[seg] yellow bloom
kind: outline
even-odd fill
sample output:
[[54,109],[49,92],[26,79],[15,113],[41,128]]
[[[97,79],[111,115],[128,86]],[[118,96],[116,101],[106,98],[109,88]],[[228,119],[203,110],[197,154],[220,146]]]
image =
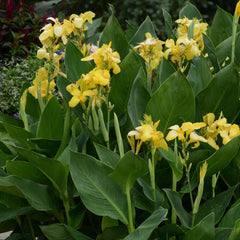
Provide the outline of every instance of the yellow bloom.
[[168,147],[166,141],[164,140],[164,136],[162,132],[161,131],[157,131],[157,127],[158,127],[160,121],[157,121],[157,122],[153,124],[151,117],[152,116],[144,115],[144,122],[140,122],[142,126],[137,127],[134,131],[130,131],[128,134],[128,140],[133,150],[135,147],[135,143],[133,143],[133,139],[134,137],[136,141],[137,139],[136,153],[137,155],[143,142],[150,142],[155,151],[155,149],[160,147],[168,151]]
[[[53,80],[50,82],[48,82],[48,73],[47,69],[43,68],[40,68],[36,77],[33,81],[33,86],[29,87],[28,90],[31,95],[35,98],[37,99],[38,97],[38,89],[40,89],[41,95],[41,96],[44,100],[45,97],[46,99],[47,93],[50,99],[51,95],[52,97],[51,90],[53,90],[56,84],[55,83]],[[47,91],[47,90],[49,90],[48,94]]]
[[52,46],[53,43],[52,40],[54,36],[54,30],[52,24],[48,24],[44,26],[41,30],[43,30],[39,37],[40,42],[41,40],[42,45],[46,47],[46,48]]
[[240,135],[240,130],[238,125],[234,124],[230,126],[231,127],[226,128],[223,130],[219,132],[222,138],[224,146],[226,144],[235,137]]
[[40,59],[44,59],[44,58],[48,60],[49,62],[50,59],[49,54],[46,50],[45,48],[40,48],[39,50],[38,48],[37,54],[37,58]]
[[163,49],[162,44],[163,46],[164,42],[159,40],[159,39],[152,37],[150,33],[146,33],[145,36],[146,36],[146,40],[145,41],[140,43],[135,47],[134,48],[135,50],[139,49],[139,53],[142,58],[148,63],[149,63],[149,67],[148,71],[150,72],[154,69],[159,65],[159,63],[164,55],[162,51]]
[[85,61],[94,60],[95,63],[97,67],[101,69],[105,69],[110,71],[112,68],[114,74],[118,74],[120,72],[120,68],[118,65],[121,61],[120,62],[120,57],[118,52],[113,52],[112,48],[111,47],[111,43],[110,41],[109,45],[103,44],[104,45],[100,48],[99,48],[91,55],[80,60]]
[[236,3],[235,13],[235,17],[237,21],[238,21],[238,20],[240,16],[240,1],[238,1],[237,5]]
[[93,80],[94,84],[104,86],[108,86],[110,83],[110,74],[108,70],[97,69],[94,71]]
[[200,180],[203,180],[205,177],[207,170],[208,165],[206,161],[205,161],[201,167],[200,168]]

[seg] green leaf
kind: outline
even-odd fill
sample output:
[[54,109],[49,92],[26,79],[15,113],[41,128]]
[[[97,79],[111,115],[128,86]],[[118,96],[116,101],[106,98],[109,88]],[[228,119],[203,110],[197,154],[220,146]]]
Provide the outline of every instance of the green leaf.
[[152,37],[157,38],[157,36],[154,29],[153,23],[152,23],[150,18],[147,16],[143,23],[142,23],[137,31],[130,41],[130,43],[132,46],[136,46],[137,45],[141,42],[145,41],[146,39],[145,34],[149,32],[152,36]]
[[124,59],[120,65],[121,71],[119,74],[113,76],[111,80],[111,90],[110,94],[109,99],[112,104],[114,104],[114,111],[118,114],[120,114],[126,111],[131,91],[132,85],[139,71],[141,65],[138,59],[138,57],[134,51],[130,51],[129,53]]
[[168,148],[168,151],[165,150],[161,148],[157,149],[159,150],[161,154],[168,162],[170,166],[176,177],[177,182],[178,181],[181,180],[181,179],[183,175],[183,166],[178,156],[177,152],[175,152],[170,148]]
[[201,14],[197,8],[192,4],[189,2],[188,1],[184,7],[183,7],[179,13],[179,18],[182,18],[187,17],[189,19],[197,18],[197,19],[201,20],[202,18]]
[[194,92],[195,96],[197,95],[208,86],[212,79],[212,75],[210,70],[209,67],[207,60],[201,55],[199,58],[194,58],[193,61],[194,65],[192,64],[191,64],[188,75],[188,80],[190,83]]
[[109,175],[114,179],[115,179],[125,193],[130,190],[137,179],[142,176],[148,173],[148,165],[146,161],[135,154],[131,151],[129,151],[121,158],[113,172]]
[[146,109],[146,106],[150,98],[150,96],[148,92],[145,87],[146,76],[142,68],[140,68],[139,72],[134,81],[130,95],[129,101],[128,104],[128,113],[134,127],[136,127],[140,125],[139,120],[142,119]]
[[154,80],[154,82],[152,90],[154,92],[161,86],[166,79],[167,79],[176,71],[172,64],[167,60],[164,57],[160,63],[160,67],[156,77]]
[[112,14],[105,26],[105,27],[101,35],[100,36],[99,44],[101,47],[103,43],[108,44],[110,43],[108,42],[112,42],[112,43],[111,47],[115,50],[120,54],[120,59],[123,60],[128,53],[129,51],[129,47],[128,42],[126,38],[125,34],[122,29],[117,19],[115,18],[113,8],[112,10]]
[[30,148],[34,147],[34,144],[31,144],[29,141],[30,138],[34,137],[32,133],[27,131],[23,128],[16,126],[5,123],[4,122],[4,126],[10,137],[18,141],[23,144],[28,148]]
[[74,44],[74,43],[69,40],[66,47],[65,62],[67,76],[70,81],[74,83],[78,80],[82,74],[85,74],[92,70],[92,67],[90,63],[86,61],[82,61],[80,60],[84,57],[83,55],[80,51]]
[[6,114],[0,114],[0,123],[5,123],[13,125],[19,127],[24,127],[23,121],[19,119],[17,119],[13,117]]
[[89,38],[95,35],[97,30],[100,27],[102,20],[101,16],[100,18],[94,19],[92,23],[92,24],[88,22],[85,23],[85,24],[88,28],[86,35],[87,35],[86,38]]
[[193,240],[191,239],[198,240],[205,240],[203,239],[214,240],[215,238],[215,230],[214,226],[215,218],[214,213],[211,213],[208,215],[198,224],[192,229],[191,230],[186,232],[184,236],[183,240]]
[[166,34],[167,32],[167,37],[170,39],[175,39],[175,36],[172,29],[172,19],[170,14],[163,8],[162,11],[163,11],[163,15],[165,24]]
[[240,219],[240,203],[238,203],[238,204],[231,207],[225,214],[223,218],[219,224],[219,227],[226,228],[233,228],[235,224],[236,221]]
[[46,177],[41,173],[42,172],[35,167],[31,163],[23,161],[8,161],[6,165],[6,167],[8,175],[13,175],[18,177],[24,179],[30,180],[41,184],[45,184],[49,182],[47,181]]
[[1,204],[0,205],[0,211],[1,213],[0,218],[0,222],[1,222],[12,219],[12,218],[16,218],[15,217],[20,215],[24,215],[29,212],[33,210],[32,207],[13,208],[8,208]]
[[147,114],[151,115],[154,122],[160,120],[159,129],[163,130],[164,133],[166,133],[168,127],[173,126],[171,125],[179,124],[183,121],[193,121],[195,113],[195,102],[193,92],[189,83],[181,72],[176,72],[169,77],[152,96],[147,106],[146,110]]
[[198,223],[210,213],[212,213],[211,212],[215,214],[215,224],[217,224],[223,215],[231,199],[235,189],[236,189],[236,186],[233,187],[215,196],[216,197],[208,200],[200,206],[198,213],[196,214],[196,218],[195,222]]
[[27,160],[37,168],[51,181],[53,185],[59,192],[61,194],[66,192],[67,178],[67,174],[64,167],[61,163],[61,162],[48,158],[43,155],[21,148],[17,147],[13,147],[23,158]]
[[206,89],[201,92],[198,96],[199,102],[201,107],[202,115],[212,112],[216,115],[220,115],[221,110],[230,123],[232,121],[235,115],[238,110],[239,106],[238,92],[239,78],[238,74],[233,64],[226,67],[217,73]]
[[144,240],[148,239],[153,231],[161,222],[165,220],[168,210],[161,207],[160,208],[154,211],[139,227],[126,237],[125,236],[124,240]]
[[228,13],[219,7],[217,7],[217,11],[215,15],[212,23],[210,37],[214,45],[216,46],[224,40],[231,36],[232,34],[232,29],[233,17]]
[[37,138],[42,138],[54,140],[61,140],[63,132],[64,121],[62,112],[61,107],[56,98],[57,97],[52,97],[48,102],[44,109],[39,122],[37,133]]
[[26,114],[30,115],[33,119],[39,119],[39,118],[41,114],[41,112],[38,100],[36,99],[28,92],[27,95],[27,97],[25,109]]
[[240,219],[238,220],[237,220],[233,229],[230,236],[229,236],[228,240],[235,240],[239,239],[240,235]]
[[108,216],[114,219],[118,219],[126,224],[128,223],[127,204],[126,197],[123,193],[120,187],[109,175],[113,170],[107,166],[94,158],[90,156],[78,153],[71,152],[70,170],[71,174],[74,184],[78,191],[80,195],[82,201],[86,207],[92,212],[97,215],[104,216]]
[[215,231],[216,235],[215,233],[215,238],[216,240],[218,239],[225,240],[229,240],[229,237],[232,231],[232,228],[216,228]]
[[38,210],[43,211],[49,211],[56,210],[57,212],[57,208],[56,204],[57,202],[53,195],[50,194],[50,191],[48,186],[36,183],[29,180],[26,180],[18,178],[14,176],[10,176],[6,177],[0,177],[0,190],[20,197],[25,197],[26,199],[32,207]]
[[68,226],[64,224],[50,224],[52,225],[40,226],[41,230],[48,239],[49,240],[71,240],[92,240],[91,238],[77,231],[69,226]]
[[204,34],[203,35],[204,47],[208,55],[213,67],[214,67],[214,73],[219,71],[220,70],[220,66],[218,60],[218,59],[215,52],[216,52],[215,48],[212,42],[208,36]]
[[132,37],[136,34],[137,30],[137,28],[127,21],[125,22],[127,22],[126,37],[129,42],[131,38],[132,40]]
[[178,193],[173,191],[169,189],[163,189],[167,196],[170,202],[172,207],[175,211],[181,222],[185,227],[189,228],[191,224],[191,215],[183,208],[182,201]]
[[108,166],[113,169],[116,167],[120,159],[120,156],[117,154],[109,150],[109,149],[102,145],[98,144],[95,143],[94,145],[98,155],[101,161]]

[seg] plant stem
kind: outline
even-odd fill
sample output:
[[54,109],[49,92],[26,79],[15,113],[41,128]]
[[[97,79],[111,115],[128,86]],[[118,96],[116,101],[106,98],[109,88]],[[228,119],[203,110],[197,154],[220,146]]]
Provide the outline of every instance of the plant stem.
[[156,194],[155,179],[155,157],[154,159],[155,152],[153,148],[151,150],[152,160],[148,160],[151,161],[151,164],[149,164],[149,168],[150,176],[151,183],[153,194],[153,200],[155,204],[156,202]]
[[[108,121],[108,125],[106,129],[106,126],[104,120],[103,113],[101,107],[98,108],[98,113],[100,124],[100,125],[104,139],[104,140],[106,143],[109,150],[109,133],[107,129],[108,128],[109,128],[109,119]],[[110,118],[110,113],[108,113],[109,117],[108,115],[108,119]]]
[[193,209],[193,199],[192,195],[191,184],[190,180],[189,171],[187,167],[186,169],[186,173],[188,182],[189,190],[190,197],[192,209]]
[[27,217],[27,218],[29,226],[31,232],[32,238],[34,240],[36,239],[35,236],[33,228],[30,217],[29,216],[28,214]]
[[[176,192],[177,186],[177,182],[176,177],[173,171],[172,172],[172,190]],[[172,215],[171,219],[173,224],[177,224],[176,223],[177,218],[176,213],[173,207],[172,209]]]
[[195,222],[195,218],[196,214],[193,214],[192,218],[191,227],[193,227]]
[[235,52],[236,36],[237,29],[238,23],[238,19],[237,21],[235,15],[233,19],[232,32],[232,37],[233,35],[232,44],[232,48],[231,59],[231,63],[234,63],[235,57]]
[[65,210],[66,217],[67,223],[70,227],[71,223],[71,221],[69,213],[70,209],[70,207],[69,203],[68,198],[67,196],[63,196],[63,202]]
[[128,230],[129,228],[129,233],[133,232],[134,230],[133,219],[132,212],[132,208],[131,199],[129,186],[127,184],[126,191],[127,200],[128,208],[129,223]]

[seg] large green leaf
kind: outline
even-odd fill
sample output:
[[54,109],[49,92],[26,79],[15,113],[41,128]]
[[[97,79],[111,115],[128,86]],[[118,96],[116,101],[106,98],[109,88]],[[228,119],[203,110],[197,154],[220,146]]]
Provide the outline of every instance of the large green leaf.
[[136,46],[137,45],[141,42],[142,42],[146,40],[145,34],[148,32],[154,37],[156,38],[157,36],[154,29],[153,23],[152,23],[150,18],[148,17],[146,17],[146,18],[143,23],[142,23],[137,31],[130,41],[130,43],[132,46]]
[[19,119],[17,119],[13,117],[6,114],[0,114],[0,123],[5,123],[13,125],[19,127],[24,127],[23,121]]
[[219,227],[226,228],[233,228],[235,224],[236,221],[240,219],[240,203],[236,204],[238,205],[235,205],[228,210],[224,216],[219,224]]
[[0,190],[14,195],[26,198],[26,199],[32,207],[38,210],[43,211],[48,211],[57,210],[57,202],[53,195],[51,193],[50,195],[50,190],[48,186],[36,183],[29,180],[26,180],[18,178],[14,176],[10,176],[6,177],[0,177]]
[[67,174],[64,167],[61,163],[61,162],[48,158],[43,155],[36,153],[32,151],[17,147],[13,147],[23,158],[27,160],[42,172],[52,183],[54,187],[58,190],[60,194],[65,193],[66,193],[67,181]]
[[128,104],[131,91],[132,85],[139,71],[141,65],[138,59],[138,57],[134,51],[130,51],[129,53],[124,59],[120,65],[121,71],[119,74],[113,76],[111,80],[111,90],[109,98],[110,98],[110,102],[114,104],[114,111],[119,114],[125,112]]
[[211,112],[217,115],[222,111],[225,117],[231,122],[235,116],[235,115],[239,108],[238,90],[239,80],[239,76],[233,64],[231,64],[226,67],[217,73],[206,89],[201,92],[198,96],[199,102],[201,107],[202,115],[204,115]]
[[162,11],[163,11],[163,15],[164,19],[166,32],[169,39],[175,39],[175,36],[172,29],[172,19],[170,14],[163,8]]
[[214,213],[211,213],[208,215],[199,223],[192,229],[191,230],[186,232],[184,236],[183,240],[205,240],[203,239],[214,240],[215,238],[215,227],[214,229],[215,222],[215,218]]
[[198,223],[210,213],[213,212],[215,215],[215,223],[218,223],[221,218],[223,215],[232,197],[233,193],[236,188],[236,186],[233,187],[215,196],[216,197],[208,200],[200,206],[198,213],[196,214],[196,218],[195,222]]
[[139,227],[126,237],[125,236],[124,240],[144,240],[148,239],[152,232],[161,222],[165,220],[168,210],[161,207],[160,208],[154,211]]
[[80,51],[74,44],[74,43],[69,40],[66,47],[65,62],[67,76],[70,81],[75,83],[79,79],[82,74],[85,74],[89,72],[92,68],[91,64],[89,62],[85,61],[81,61],[81,60],[84,56],[83,55]]
[[191,64],[188,75],[188,80],[190,83],[194,92],[195,96],[199,94],[202,90],[206,88],[212,79],[212,75],[210,70],[209,67],[207,60],[201,55],[199,58],[194,58],[193,61],[194,65],[192,64]]
[[99,39],[100,44],[98,45],[102,46],[103,43],[108,44],[110,43],[108,42],[112,42],[112,43],[111,47],[119,53],[120,55],[121,60],[123,60],[126,55],[128,54],[129,48],[128,42],[126,38],[125,34],[122,29],[118,21],[115,17],[114,15],[114,11],[113,6],[111,6],[112,14],[105,26],[104,30],[103,31],[100,36],[100,41]]
[[0,213],[1,211],[0,218],[0,222],[1,222],[12,219],[13,218],[14,218],[19,215],[23,215],[31,211],[32,209],[32,207],[13,208],[8,208],[1,204],[0,205]]
[[42,138],[56,140],[61,140],[63,132],[64,121],[62,112],[61,107],[56,98],[57,97],[52,97],[48,102],[44,109],[39,122],[37,133],[37,138]]
[[232,231],[232,228],[224,228],[218,227],[220,228],[216,228],[215,231],[216,235],[215,233],[215,239],[218,240],[218,239],[225,240],[229,240],[229,237]]
[[109,175],[115,179],[125,193],[130,190],[137,179],[142,176],[148,173],[148,165],[146,161],[135,154],[131,151],[129,151],[121,158],[113,172]]
[[104,216],[108,216],[114,219],[118,219],[126,224],[128,223],[127,204],[126,197],[122,191],[120,187],[109,175],[112,171],[112,169],[91,156],[86,155],[78,153],[71,152],[70,169],[71,175],[75,186],[81,197],[81,199],[85,206],[92,212],[97,215]]
[[232,27],[233,17],[228,13],[219,7],[217,7],[217,11],[214,17],[213,22],[211,28],[211,32],[210,37],[214,45],[216,46],[224,40],[231,36],[232,34]]
[[157,75],[155,79],[154,78],[154,83],[152,89],[153,93],[154,92],[160,87],[163,82],[167,79],[176,71],[172,64],[167,60],[164,57],[160,63],[159,72],[158,70]]
[[68,226],[64,224],[50,224],[52,225],[40,226],[41,230],[48,239],[49,240],[88,240],[92,240],[91,238],[77,231],[69,226]]
[[195,113],[195,104],[193,92],[191,87],[189,83],[185,77],[181,72],[176,72],[169,77],[153,95],[150,100],[147,106],[146,113],[152,116],[153,121],[157,121],[160,120],[159,128],[165,133],[166,133],[167,128],[175,124],[179,124],[183,121],[193,121]]
[[240,219],[238,220],[237,220],[233,229],[228,239],[229,240],[236,240],[240,238]]
[[128,113],[134,127],[138,127],[140,123],[139,120],[142,119],[146,109],[146,106],[150,98],[150,96],[148,92],[145,87],[146,76],[144,71],[141,67],[139,71],[139,72],[133,84],[128,104]]
[[185,227],[189,228],[191,224],[191,215],[183,208],[182,201],[178,193],[173,191],[169,189],[163,189],[167,196],[170,202],[173,209],[175,210],[176,214],[179,218],[181,222]]
[[39,183],[44,184],[48,183],[48,181],[41,171],[31,164],[31,163],[23,161],[8,161],[6,165],[6,167],[8,175],[13,175],[18,177],[21,178],[33,181]]
[[184,7],[183,7],[179,13],[179,18],[183,18],[186,17],[190,19],[196,18],[200,20],[201,19],[202,19],[201,13],[199,11],[194,5],[189,2],[188,1]]
[[100,160],[105,164],[113,169],[116,167],[120,159],[120,156],[116,153],[109,150],[109,149],[102,145],[98,144],[94,144],[96,150]]

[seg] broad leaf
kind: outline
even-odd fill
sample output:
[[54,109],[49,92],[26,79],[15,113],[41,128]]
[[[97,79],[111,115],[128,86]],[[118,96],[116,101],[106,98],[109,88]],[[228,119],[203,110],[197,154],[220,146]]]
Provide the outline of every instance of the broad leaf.
[[141,65],[138,59],[138,57],[134,51],[130,51],[129,53],[124,59],[120,65],[121,71],[119,74],[113,76],[111,80],[111,90],[109,98],[110,98],[110,102],[114,104],[114,111],[119,114],[120,114],[126,111],[131,91],[132,85],[139,71]]
[[213,212],[215,215],[215,223],[218,223],[221,218],[223,215],[232,197],[233,193],[236,188],[236,186],[233,187],[215,196],[216,197],[209,200],[208,200],[203,204],[201,205],[197,214],[196,213],[196,218],[195,222],[198,223],[210,213]]
[[199,11],[194,5],[189,2],[188,1],[184,7],[183,7],[179,13],[179,18],[183,18],[186,17],[190,19],[196,18],[200,20],[202,19],[201,13]]
[[92,240],[91,238],[77,231],[69,226],[68,226],[64,224],[50,224],[52,225],[40,226],[41,230],[48,239],[49,240],[71,240]]
[[165,24],[166,34],[167,32],[167,37],[170,39],[175,39],[175,36],[172,29],[172,19],[170,14],[163,8],[162,11],[163,11],[163,15]]
[[240,219],[238,220],[237,220],[233,229],[228,239],[229,240],[234,240],[239,239],[240,235]]
[[112,169],[91,156],[86,155],[78,153],[71,152],[70,170],[73,181],[75,186],[81,197],[81,199],[85,206],[92,212],[97,215],[104,216],[108,216],[114,219],[118,219],[127,225],[128,221],[127,206],[126,197],[123,193],[120,187],[109,175],[112,171]]
[[61,140],[63,132],[63,129],[64,121],[62,112],[61,107],[56,98],[57,97],[52,97],[48,102],[44,109],[42,114],[41,115],[37,132],[37,138],[42,138],[54,140]]
[[217,115],[222,111],[224,115],[228,120],[228,122],[231,122],[239,108],[238,90],[239,80],[239,76],[233,64],[226,67],[217,73],[206,89],[201,92],[198,96],[199,102],[201,107],[202,115],[204,115],[211,112]]
[[83,55],[80,51],[74,44],[74,43],[69,40],[66,47],[65,62],[67,76],[70,81],[74,83],[80,78],[82,74],[85,74],[89,72],[92,68],[91,64],[89,62],[85,61],[81,61],[81,60],[84,56]]
[[139,71],[139,72],[133,84],[128,104],[128,113],[134,127],[138,127],[140,123],[139,120],[142,119],[146,109],[146,106],[150,98],[150,96],[148,92],[145,87],[146,76],[145,73],[141,67]]
[[202,239],[214,240],[215,238],[215,227],[214,229],[215,222],[215,218],[214,213],[211,213],[208,215],[199,223],[192,229],[191,230],[186,232],[184,236],[183,240],[193,240],[191,239],[198,240],[204,240]]
[[183,208],[182,201],[178,193],[173,191],[169,189],[163,189],[167,196],[170,202],[173,209],[175,210],[176,214],[179,218],[181,222],[185,227],[189,228],[191,224],[191,215]]
[[120,57],[120,58],[122,61],[127,54],[128,54],[129,48],[128,42],[126,38],[125,34],[122,29],[118,21],[115,17],[114,15],[114,11],[113,6],[111,6],[112,14],[105,26],[105,27],[102,33],[101,34],[99,42],[101,42],[99,44],[101,47],[103,43],[108,44],[110,43],[108,42],[112,42],[111,48],[112,48],[119,53]]
[[96,150],[100,160],[105,164],[113,169],[116,167],[120,159],[120,156],[117,154],[109,150],[109,149],[102,145],[98,144],[94,144]]
[[233,228],[235,224],[236,221],[240,219],[240,203],[238,203],[238,204],[230,208],[224,216],[220,223],[219,222],[219,227],[226,228]]
[[189,83],[181,72],[176,72],[169,77],[153,95],[148,103],[146,110],[147,114],[151,115],[154,122],[160,120],[159,129],[163,130],[164,133],[166,133],[167,128],[173,125],[182,123],[182,121],[193,121],[195,113],[195,104],[193,92],[191,87]]
[[145,35],[148,31],[153,37],[157,38],[157,36],[154,29],[153,23],[152,23],[150,18],[148,17],[146,17],[146,18],[143,23],[142,23],[137,31],[130,41],[130,43],[132,46],[136,46],[137,45],[141,42],[145,41],[146,39]]
[[142,176],[148,173],[148,165],[146,161],[135,154],[131,151],[129,151],[121,158],[113,172],[109,175],[114,179],[115,179],[125,193],[130,190],[137,179]]
[[153,231],[161,222],[165,220],[168,210],[161,207],[160,208],[154,211],[139,227],[126,237],[125,236],[124,240],[144,240],[148,239]]

